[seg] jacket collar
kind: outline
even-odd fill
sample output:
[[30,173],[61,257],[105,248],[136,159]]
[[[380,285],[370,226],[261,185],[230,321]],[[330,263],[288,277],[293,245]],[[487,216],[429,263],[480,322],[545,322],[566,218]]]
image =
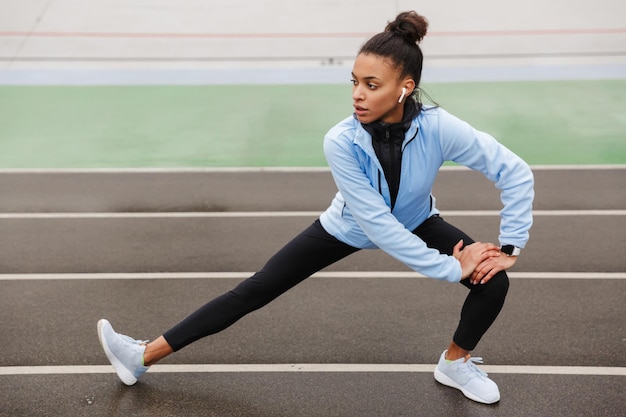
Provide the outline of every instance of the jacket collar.
[[[405,130],[404,139],[402,146],[403,148],[408,141],[416,136],[418,127],[418,123],[413,123],[414,119],[421,113],[421,103],[418,103],[412,98],[406,101],[404,111],[403,120],[396,124],[401,124]],[[364,127],[376,124],[387,125],[394,125],[376,121],[366,125],[361,124],[358,120],[356,114],[352,114],[357,126],[354,142],[366,151],[369,155],[374,155],[374,151],[372,143],[372,136],[368,128]]]
[[404,136],[410,127],[413,120],[419,113],[419,107],[414,99],[409,98],[404,105],[403,117],[401,121],[396,123],[386,123],[378,120],[368,124],[361,123],[364,129],[373,137],[377,139],[385,139],[385,132],[395,132],[394,136]]

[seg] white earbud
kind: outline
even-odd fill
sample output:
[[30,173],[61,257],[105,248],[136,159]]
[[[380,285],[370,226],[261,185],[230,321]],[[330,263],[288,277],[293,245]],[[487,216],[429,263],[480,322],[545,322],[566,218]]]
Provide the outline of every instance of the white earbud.
[[398,101],[398,103],[401,103],[407,92],[407,89],[406,88],[402,88],[402,93]]

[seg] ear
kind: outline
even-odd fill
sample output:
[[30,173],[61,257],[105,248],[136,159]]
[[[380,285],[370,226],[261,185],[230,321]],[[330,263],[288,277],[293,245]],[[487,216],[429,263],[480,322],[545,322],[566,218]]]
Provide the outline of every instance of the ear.
[[414,91],[416,87],[415,82],[412,78],[408,78],[404,80],[402,84],[402,87],[407,89],[407,93],[406,94],[407,96],[412,94]]

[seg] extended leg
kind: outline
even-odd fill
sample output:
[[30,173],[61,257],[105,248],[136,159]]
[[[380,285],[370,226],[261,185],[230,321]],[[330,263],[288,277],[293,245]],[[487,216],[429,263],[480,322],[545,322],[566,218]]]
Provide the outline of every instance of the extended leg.
[[260,308],[316,272],[358,250],[337,240],[323,229],[320,223],[317,221],[296,237],[273,256],[260,271],[241,283],[232,290],[207,303],[164,334],[164,338],[174,352],[201,338],[225,329],[247,314]]

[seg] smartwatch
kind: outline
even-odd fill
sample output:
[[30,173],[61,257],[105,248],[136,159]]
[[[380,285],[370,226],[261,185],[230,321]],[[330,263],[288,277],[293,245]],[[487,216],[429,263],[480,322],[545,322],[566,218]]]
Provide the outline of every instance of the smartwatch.
[[521,252],[521,248],[517,247],[513,245],[502,245],[500,249],[500,251],[508,256],[519,256]]

